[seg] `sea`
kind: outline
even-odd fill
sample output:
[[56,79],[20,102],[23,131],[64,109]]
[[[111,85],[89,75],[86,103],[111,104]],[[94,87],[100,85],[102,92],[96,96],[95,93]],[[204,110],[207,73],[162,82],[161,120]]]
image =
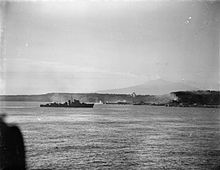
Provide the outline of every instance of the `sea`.
[[44,169],[59,170],[72,169],[123,169],[127,170],[132,169],[176,169],[197,170],[213,169],[220,165],[220,108],[165,107],[163,106],[129,105],[114,105],[98,104],[91,108],[41,108],[39,102],[0,102],[0,111],[7,114],[6,122],[18,125],[23,133],[26,148],[27,166],[29,170]]

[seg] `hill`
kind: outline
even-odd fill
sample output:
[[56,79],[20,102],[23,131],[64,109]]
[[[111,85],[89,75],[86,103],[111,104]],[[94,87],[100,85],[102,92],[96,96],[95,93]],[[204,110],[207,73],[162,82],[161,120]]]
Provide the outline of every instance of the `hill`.
[[49,102],[64,102],[71,99],[76,99],[82,102],[97,103],[101,102],[106,103],[111,103],[124,102],[132,104],[167,105],[171,106],[200,107],[215,107],[220,105],[220,91],[212,91],[208,90],[204,91],[198,90],[200,91],[179,91],[164,95],[137,95],[133,97],[129,94],[109,94],[87,93],[50,93],[38,95],[0,95],[0,101],[26,101]]
[[155,80],[147,82],[143,84],[129,87],[126,88],[114,89],[99,91],[97,92],[99,93],[118,94],[129,94],[133,92],[134,92],[137,94],[141,94],[158,95],[169,94],[170,92],[179,91],[185,91],[198,90],[198,89],[192,86],[184,84],[185,83],[175,82],[171,82],[160,79],[156,80]]
[[[129,103],[133,103],[134,99],[131,95],[127,94],[108,94],[88,93],[47,93],[49,94],[33,95],[1,95],[0,97],[0,101],[29,101],[48,102],[64,102],[70,99],[76,99],[81,101],[82,102],[86,102],[97,103],[101,101],[101,102],[105,103],[112,102],[125,101]],[[157,96],[153,95],[137,95],[135,98],[135,102],[142,102],[140,101],[147,103],[166,103],[173,99],[174,99],[173,95],[166,95]]]
[[216,106],[220,105],[220,91],[209,91],[211,90],[204,91],[198,90],[200,91],[183,91],[173,92],[171,93],[177,97],[176,100],[171,102],[170,104],[180,106],[212,106]]

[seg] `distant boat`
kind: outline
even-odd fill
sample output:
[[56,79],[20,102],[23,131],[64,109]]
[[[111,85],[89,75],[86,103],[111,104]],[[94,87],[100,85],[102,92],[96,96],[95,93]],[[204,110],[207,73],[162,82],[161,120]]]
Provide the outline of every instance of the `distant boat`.
[[113,104],[124,105],[128,105],[132,103],[130,103],[125,100],[122,101],[111,102],[107,102],[104,104]]
[[104,103],[100,100],[100,101],[94,104],[98,105],[96,104],[102,104]]
[[64,107],[79,108],[93,108],[94,104],[81,103],[79,100],[75,100],[75,98],[73,102],[70,100],[67,101],[69,102],[61,103],[55,103],[57,102],[45,104],[41,104],[40,107]]

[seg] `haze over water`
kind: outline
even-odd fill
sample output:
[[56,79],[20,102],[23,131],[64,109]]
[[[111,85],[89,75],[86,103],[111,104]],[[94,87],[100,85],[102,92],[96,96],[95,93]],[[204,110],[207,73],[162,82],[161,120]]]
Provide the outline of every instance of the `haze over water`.
[[8,113],[7,122],[17,123],[20,127],[24,135],[27,153],[27,162],[29,169],[196,169],[200,170],[205,169],[211,169],[220,163],[220,151],[219,142],[220,140],[219,109],[213,108],[191,108],[140,106],[126,105],[122,106],[118,105],[95,105],[94,109],[78,108],[40,108],[38,102],[1,102],[1,112]]

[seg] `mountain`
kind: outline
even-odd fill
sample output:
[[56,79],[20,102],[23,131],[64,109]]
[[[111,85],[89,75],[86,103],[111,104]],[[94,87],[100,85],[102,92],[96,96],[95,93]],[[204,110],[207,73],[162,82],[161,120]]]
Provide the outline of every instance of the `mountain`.
[[153,80],[140,85],[133,86],[125,88],[116,89],[112,89],[106,90],[98,91],[98,93],[102,93],[117,94],[130,94],[133,92],[137,93],[135,94],[148,95],[156,95],[169,94],[170,92],[177,91],[185,91],[198,90],[196,87],[179,82],[171,82],[160,79],[156,79],[158,80]]

